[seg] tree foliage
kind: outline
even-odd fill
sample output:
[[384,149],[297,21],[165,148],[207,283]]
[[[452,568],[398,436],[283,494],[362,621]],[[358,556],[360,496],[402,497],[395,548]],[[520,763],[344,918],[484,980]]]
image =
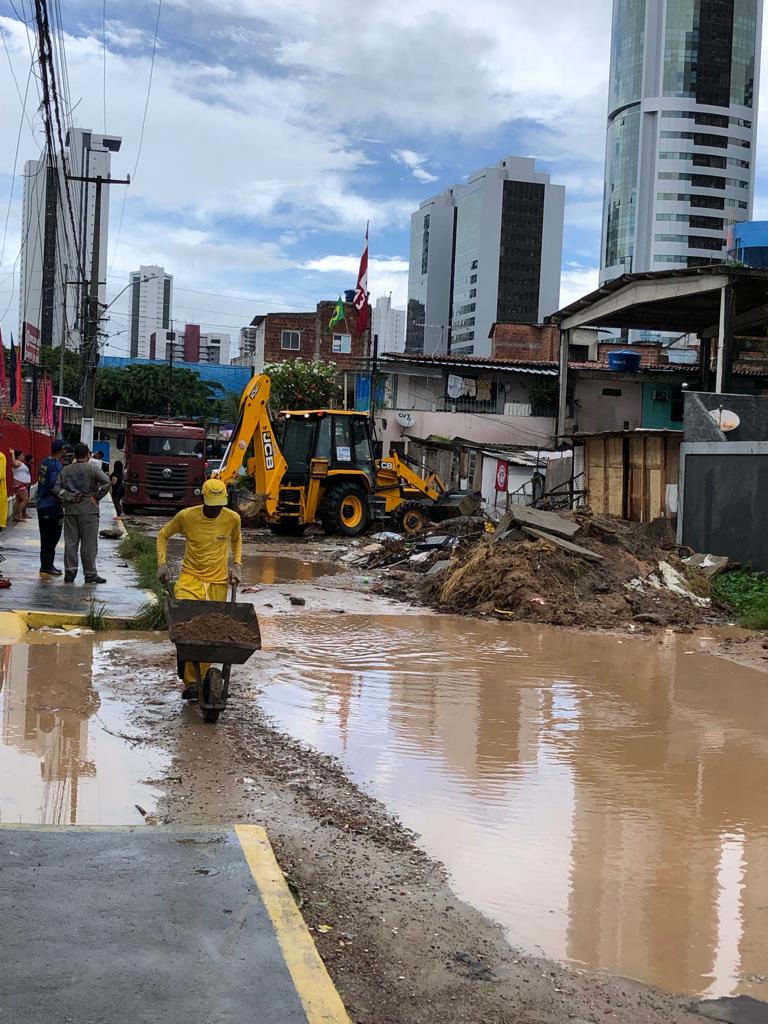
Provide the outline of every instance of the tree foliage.
[[270,406],[275,412],[285,409],[320,409],[332,406],[342,395],[342,388],[338,378],[338,367],[335,363],[320,361],[306,361],[299,358],[265,365],[264,372],[271,378],[271,389]]
[[167,364],[151,365],[135,364],[120,368],[103,368],[98,370],[96,376],[96,408],[117,409],[127,412],[149,414],[163,414],[168,410],[169,388],[171,388],[171,413],[176,416],[193,416],[210,418],[219,412],[215,401],[223,392],[223,386],[217,382],[201,380],[198,374],[185,368],[174,368],[171,378]]

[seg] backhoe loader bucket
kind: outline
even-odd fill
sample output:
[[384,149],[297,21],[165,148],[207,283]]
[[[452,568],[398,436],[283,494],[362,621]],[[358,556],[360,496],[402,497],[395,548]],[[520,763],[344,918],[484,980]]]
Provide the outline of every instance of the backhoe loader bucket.
[[261,516],[264,511],[266,504],[266,495],[262,494],[256,494],[236,489],[232,489],[230,493],[230,507],[240,515],[242,520],[251,520],[256,519]]

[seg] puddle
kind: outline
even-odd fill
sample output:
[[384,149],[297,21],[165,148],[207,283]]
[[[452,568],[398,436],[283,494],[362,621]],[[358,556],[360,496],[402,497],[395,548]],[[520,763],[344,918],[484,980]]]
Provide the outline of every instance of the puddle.
[[[289,555],[268,552],[253,552],[251,545],[247,545],[244,550],[243,564],[245,584],[264,586],[274,584],[294,582],[308,582],[343,571],[343,567],[329,561],[310,561]],[[182,538],[173,538],[169,543],[169,552],[171,564],[180,563],[183,556],[184,542]]]
[[7,823],[48,824],[90,824],[113,825],[142,823],[134,804],[150,811],[160,794],[140,780],[161,777],[166,759],[143,745],[127,743],[119,734],[132,736],[135,732],[130,723],[131,706],[110,696],[110,645],[117,641],[100,641],[90,637],[53,642],[50,638],[37,637],[0,648],[0,821]]
[[768,996],[768,809],[764,788],[768,763],[768,676],[705,654],[707,641],[673,637],[619,640],[520,624],[508,626],[448,617],[374,617],[346,615],[261,619],[265,650],[255,659],[267,685],[261,703],[283,729],[342,759],[353,776],[420,834],[425,848],[447,865],[459,893],[504,926],[512,943],[576,964],[628,975],[678,992]]

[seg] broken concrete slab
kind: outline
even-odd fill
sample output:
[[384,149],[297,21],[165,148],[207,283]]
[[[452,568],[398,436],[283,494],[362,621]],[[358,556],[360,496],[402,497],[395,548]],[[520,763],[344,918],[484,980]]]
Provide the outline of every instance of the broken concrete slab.
[[527,526],[523,526],[523,532],[528,535],[551,543],[572,554],[574,554],[594,562],[600,562],[604,561],[603,556],[579,545],[574,544],[558,536]]
[[694,1011],[704,1017],[727,1024],[768,1024],[768,1003],[744,995],[736,997],[728,997],[700,1001],[693,1006]]
[[521,505],[514,506],[509,510],[509,514],[515,522],[550,533],[567,538],[572,538],[581,529],[579,524],[565,519],[556,513],[544,511]]
[[729,558],[726,556],[718,556],[710,554],[695,554],[682,560],[683,564],[700,572],[708,578],[712,578],[725,571],[729,563]]
[[434,576],[444,572],[451,566],[451,560],[446,559],[435,562],[428,570],[425,575],[430,576]]

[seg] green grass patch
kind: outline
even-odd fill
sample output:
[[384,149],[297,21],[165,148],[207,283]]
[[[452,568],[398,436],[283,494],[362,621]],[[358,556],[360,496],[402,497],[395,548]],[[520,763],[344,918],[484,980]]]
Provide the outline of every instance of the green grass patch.
[[85,617],[85,627],[91,629],[96,632],[104,631],[109,628],[107,622],[107,606],[96,601],[95,597],[92,597],[89,602],[89,607]]
[[157,560],[156,547],[154,539],[130,528],[118,547],[120,556],[132,561],[140,587],[155,594],[155,600],[148,601],[140,609],[132,627],[141,630],[163,630],[167,628],[165,609],[165,592],[157,577]]
[[743,569],[721,574],[712,581],[712,590],[715,597],[733,610],[740,625],[752,629],[768,629],[768,574],[749,570]]

